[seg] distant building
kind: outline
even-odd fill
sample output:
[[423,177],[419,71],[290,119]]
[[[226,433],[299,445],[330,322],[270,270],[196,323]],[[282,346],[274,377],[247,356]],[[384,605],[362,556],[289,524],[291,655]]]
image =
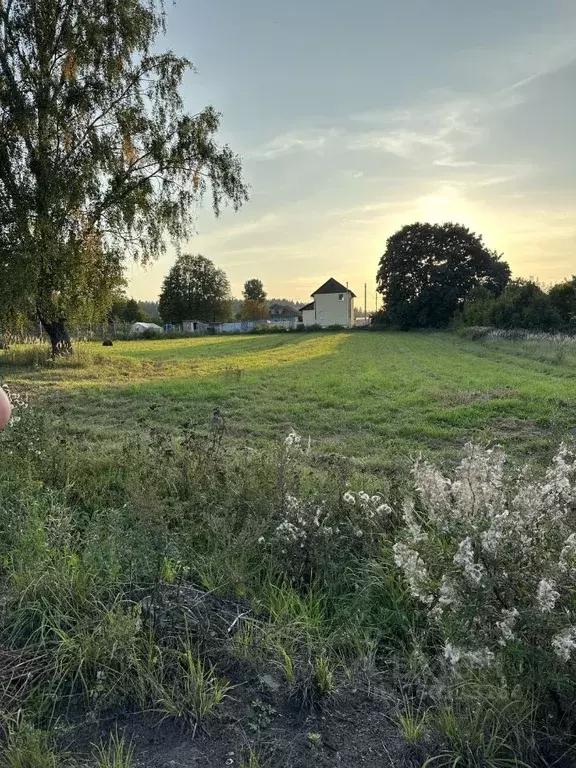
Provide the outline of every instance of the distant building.
[[268,324],[286,327],[289,328],[295,328],[299,322],[300,316],[299,311],[289,306],[276,303],[269,306]]
[[339,325],[348,328],[354,326],[354,304],[355,294],[335,279],[330,278],[312,294],[313,301],[299,310],[302,323],[306,326],[317,325],[324,327]]
[[136,322],[131,327],[131,335],[140,335],[146,332],[159,334],[163,334],[163,328],[158,325],[154,323]]
[[206,332],[209,324],[205,323],[201,321],[184,321],[182,325],[182,330],[186,333],[199,333]]

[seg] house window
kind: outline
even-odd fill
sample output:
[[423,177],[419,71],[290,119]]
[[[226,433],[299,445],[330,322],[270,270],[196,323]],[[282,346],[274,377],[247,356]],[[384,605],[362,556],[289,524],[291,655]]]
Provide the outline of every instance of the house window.
[[344,301],[344,294],[339,294],[338,296],[338,300],[340,301]]

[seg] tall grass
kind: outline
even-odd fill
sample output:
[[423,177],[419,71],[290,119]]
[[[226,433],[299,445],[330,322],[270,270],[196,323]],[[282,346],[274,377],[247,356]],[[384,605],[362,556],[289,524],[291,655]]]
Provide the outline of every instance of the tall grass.
[[[313,446],[292,432],[272,449],[242,446],[230,439],[219,419],[175,433],[159,430],[120,440],[113,449],[86,451],[65,433],[57,433],[29,407],[14,425],[0,435],[0,599],[0,655],[5,652],[0,680],[6,690],[7,739],[3,761],[10,768],[57,768],[64,759],[45,732],[74,713],[94,716],[122,706],[177,721],[194,732],[219,715],[241,680],[227,674],[239,657],[255,674],[271,676],[298,711],[327,710],[343,691],[372,691],[376,680],[389,679],[400,689],[394,721],[406,740],[425,750],[433,764],[503,767],[534,753],[535,726],[558,727],[558,714],[544,697],[522,708],[539,691],[521,664],[517,666],[514,692],[503,675],[490,678],[457,677],[439,660],[446,639],[444,626],[434,622],[395,563],[395,545],[409,529],[419,540],[417,527],[398,498],[384,498],[378,478],[362,475],[363,487],[345,485],[338,464],[317,469]],[[94,757],[100,768],[130,768],[133,749],[117,736],[96,748]],[[447,557],[451,543],[443,540],[429,556],[435,562]],[[562,690],[563,704],[574,700],[569,691]],[[407,690],[406,679],[416,670],[415,682]],[[26,726],[16,719],[24,711]]]
[[496,349],[500,348],[522,357],[553,365],[576,364],[576,336],[564,334],[541,333],[516,329],[498,329],[487,327],[472,327],[462,329],[458,332],[463,337],[478,341],[487,346]]

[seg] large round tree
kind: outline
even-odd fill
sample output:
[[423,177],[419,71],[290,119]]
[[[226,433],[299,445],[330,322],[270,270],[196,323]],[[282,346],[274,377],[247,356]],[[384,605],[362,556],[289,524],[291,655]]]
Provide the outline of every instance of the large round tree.
[[472,288],[483,286],[496,296],[502,292],[510,277],[510,268],[497,253],[488,249],[481,238],[462,225],[450,223],[439,224],[415,223],[404,227],[389,238],[377,274],[378,290],[383,296],[385,313],[389,322],[401,328],[422,327],[444,327],[448,325]]
[[159,301],[159,312],[164,322],[181,323],[188,321],[202,321],[207,323],[224,321],[231,318],[231,296],[229,280],[223,270],[216,268],[212,261],[201,255],[192,255],[184,254],[178,258],[164,281]]
[[161,254],[169,240],[180,241],[191,233],[195,206],[209,190],[216,215],[225,202],[239,207],[247,196],[239,161],[229,148],[215,143],[220,118],[211,106],[194,115],[186,113],[179,93],[183,77],[192,64],[171,52],[157,53],[157,38],[164,28],[163,0],[3,0],[0,11],[0,321],[22,314],[39,318],[50,337],[55,352],[70,349],[65,323],[87,307],[105,311],[121,278],[123,262],[129,258],[145,262]]

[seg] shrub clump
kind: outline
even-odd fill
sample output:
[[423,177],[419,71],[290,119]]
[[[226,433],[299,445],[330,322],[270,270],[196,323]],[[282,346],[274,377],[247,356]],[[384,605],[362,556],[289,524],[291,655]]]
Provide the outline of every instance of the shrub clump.
[[506,473],[505,455],[499,448],[489,449],[471,445],[451,478],[426,461],[418,460],[412,468],[417,499],[405,502],[402,512],[405,524],[394,545],[395,562],[441,640],[441,654],[451,667],[489,668],[503,675],[511,685],[520,682],[557,694],[568,681],[575,682],[576,634],[576,457],[573,448],[563,444],[542,478],[536,478],[530,467]]

